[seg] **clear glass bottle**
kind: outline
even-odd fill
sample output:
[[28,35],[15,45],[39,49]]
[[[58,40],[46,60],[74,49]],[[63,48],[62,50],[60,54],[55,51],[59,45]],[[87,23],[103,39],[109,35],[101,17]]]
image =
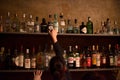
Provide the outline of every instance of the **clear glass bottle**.
[[11,29],[12,24],[12,20],[11,17],[10,12],[8,12],[6,18],[5,19],[5,23],[4,32],[12,32]]
[[40,29],[39,17],[36,17],[34,27],[34,32],[40,32],[41,30],[40,31],[41,27]]
[[52,16],[53,15],[49,14],[48,25],[48,30],[53,30],[53,21]]
[[120,30],[118,25],[116,20],[115,22],[114,20],[114,29],[113,27],[114,34],[120,34]]
[[24,13],[22,16],[22,18],[20,22],[20,32],[26,32],[27,22],[26,18],[26,14]]
[[63,13],[60,13],[60,22],[59,33],[65,33],[66,22],[65,21]]
[[78,21],[77,19],[74,20],[73,33],[80,33],[80,31]]
[[34,20],[32,15],[30,13],[29,18],[27,21],[27,32],[32,33],[34,32]]
[[57,14],[54,14],[54,19],[53,26],[56,31],[57,29],[57,33],[59,31],[59,27],[58,16]]
[[87,34],[93,34],[93,22],[91,21],[91,17],[88,17],[88,20],[86,25],[87,29]]
[[67,28],[66,33],[73,33],[73,26],[70,19],[68,19],[67,24]]
[[12,26],[11,29],[12,27],[12,32],[20,32],[20,21],[18,17],[18,14],[16,13],[13,18],[12,21]]

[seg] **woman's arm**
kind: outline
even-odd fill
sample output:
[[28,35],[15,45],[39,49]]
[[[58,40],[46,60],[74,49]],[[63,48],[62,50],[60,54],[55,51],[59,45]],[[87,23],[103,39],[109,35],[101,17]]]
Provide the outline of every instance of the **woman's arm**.
[[52,31],[49,31],[49,33],[52,38],[53,42],[54,50],[56,54],[56,56],[62,56],[63,52],[63,50],[59,44],[57,38],[57,31],[53,29]]

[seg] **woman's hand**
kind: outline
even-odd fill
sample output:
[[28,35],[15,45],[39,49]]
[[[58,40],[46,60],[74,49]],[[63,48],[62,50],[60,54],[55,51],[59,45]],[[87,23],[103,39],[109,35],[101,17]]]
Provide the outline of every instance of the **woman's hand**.
[[50,30],[49,33],[50,34],[52,38],[54,43],[58,42],[57,41],[57,32],[54,28],[53,30]]
[[41,80],[42,72],[41,70],[38,70],[34,72],[34,80]]

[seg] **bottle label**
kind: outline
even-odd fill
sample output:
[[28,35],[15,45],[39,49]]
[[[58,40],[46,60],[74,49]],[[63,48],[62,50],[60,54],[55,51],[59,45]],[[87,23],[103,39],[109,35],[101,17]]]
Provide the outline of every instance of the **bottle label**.
[[22,67],[23,67],[24,56],[22,55],[20,55],[19,58],[19,66]]
[[113,56],[108,57],[110,58],[110,66],[113,66],[114,64],[114,60]]
[[25,59],[25,68],[30,68],[30,59]]
[[74,58],[73,57],[69,57],[68,59],[68,63],[74,63]]
[[87,57],[87,66],[90,67],[91,67],[91,57]]
[[76,57],[76,65],[74,66],[79,67],[80,67],[80,57]]
[[31,68],[36,68],[36,58],[32,58],[31,61]]

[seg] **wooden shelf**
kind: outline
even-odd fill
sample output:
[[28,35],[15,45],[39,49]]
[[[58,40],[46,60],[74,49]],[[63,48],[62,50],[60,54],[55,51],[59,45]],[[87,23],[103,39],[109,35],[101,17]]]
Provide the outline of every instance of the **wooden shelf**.
[[[92,71],[115,71],[120,70],[120,68],[95,68],[91,69],[69,69],[70,72],[76,72],[87,71],[85,72]],[[0,70],[0,72],[35,72],[37,70]]]

